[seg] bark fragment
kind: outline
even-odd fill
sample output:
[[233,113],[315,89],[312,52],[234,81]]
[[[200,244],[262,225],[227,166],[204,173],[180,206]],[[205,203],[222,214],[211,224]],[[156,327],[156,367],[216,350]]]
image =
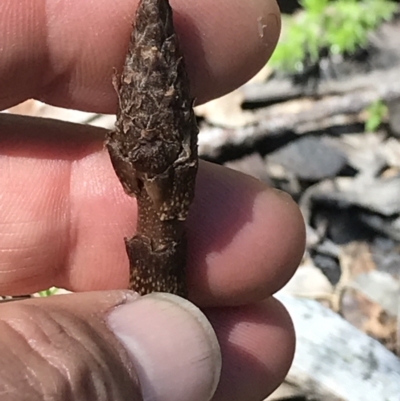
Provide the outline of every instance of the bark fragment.
[[127,194],[136,197],[138,205],[137,234],[125,241],[130,263],[130,288],[142,294],[157,291],[174,293],[183,296],[187,294],[184,272],[186,263],[186,243],[184,225],[193,196],[198,163],[197,154],[197,127],[192,105],[189,82],[172,19],[172,11],[168,0],[141,0],[137,9],[135,22],[122,74],[114,77],[113,82],[119,98],[116,127],[108,136],[106,144],[115,170]]

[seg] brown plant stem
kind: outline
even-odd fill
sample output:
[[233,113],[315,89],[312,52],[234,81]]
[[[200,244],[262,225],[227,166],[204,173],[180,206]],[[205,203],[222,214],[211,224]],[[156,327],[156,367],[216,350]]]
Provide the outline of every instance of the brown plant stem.
[[113,82],[118,94],[119,105],[115,130],[108,135],[106,144],[115,170],[127,194],[136,197],[138,205],[138,219],[136,236],[125,240],[130,263],[130,288],[142,294],[158,291],[186,296],[187,292],[184,272],[186,263],[186,243],[184,225],[194,193],[198,162],[197,155],[197,126],[192,106],[194,101],[190,96],[190,86],[183,59],[173,25],[172,12],[168,0],[141,0],[138,6],[133,30],[122,74],[114,77]]

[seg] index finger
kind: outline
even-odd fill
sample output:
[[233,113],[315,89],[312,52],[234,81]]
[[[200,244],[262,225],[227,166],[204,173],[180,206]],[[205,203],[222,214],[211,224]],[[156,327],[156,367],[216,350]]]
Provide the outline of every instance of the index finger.
[[[54,105],[96,112],[113,113],[116,107],[116,97],[111,84],[112,68],[119,69],[122,65],[138,0],[60,0],[56,1],[42,0],[2,0],[0,18],[0,52],[2,60],[0,67],[0,108],[5,108],[32,97]],[[192,86],[192,93],[200,103],[227,93],[251,78],[265,63],[275,47],[280,31],[279,11],[275,0],[207,0],[197,1],[171,0],[175,22],[185,56]]]

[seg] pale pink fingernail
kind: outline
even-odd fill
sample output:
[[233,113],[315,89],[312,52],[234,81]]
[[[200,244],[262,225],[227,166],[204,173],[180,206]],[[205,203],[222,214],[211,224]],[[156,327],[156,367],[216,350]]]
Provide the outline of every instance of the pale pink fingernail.
[[216,336],[209,322],[200,310],[190,302],[171,294],[158,293],[148,295],[118,307],[109,314],[108,319],[109,327],[127,350],[136,369],[142,390],[144,401],[207,401],[213,396],[219,380],[221,368],[221,354]]

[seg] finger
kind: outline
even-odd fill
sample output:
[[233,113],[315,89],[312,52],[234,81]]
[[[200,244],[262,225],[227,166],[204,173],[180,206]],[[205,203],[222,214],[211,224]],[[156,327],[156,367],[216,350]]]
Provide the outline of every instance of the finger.
[[[0,305],[0,338],[2,374],[0,380],[9,389],[8,394],[21,400],[39,400],[51,396],[52,400],[63,399],[98,399],[99,394],[106,400],[140,399],[139,386],[144,397],[159,400],[189,401],[209,399],[217,384],[220,370],[220,353],[214,334],[201,313],[191,304],[177,297],[160,294],[137,298],[121,290],[107,293],[89,293],[32,300]],[[284,308],[272,299],[261,304],[227,309],[213,309],[206,312],[213,323],[220,343],[223,358],[221,378],[213,400],[242,399],[263,399],[281,382],[290,365],[294,349],[293,328]]]
[[[222,355],[222,368],[221,375],[213,401],[234,400],[261,400],[270,394],[284,379],[292,361],[294,353],[295,338],[292,322],[284,307],[276,300],[271,298],[260,303],[243,307],[206,309],[205,313],[216,333]],[[128,344],[134,343],[134,350],[144,347],[147,356],[155,358],[144,371],[162,370],[164,376],[152,381],[160,384],[159,393],[168,394],[174,391],[173,401],[183,399],[193,392],[183,385],[197,381],[202,375],[197,372],[194,376],[190,369],[198,364],[191,354],[198,336],[195,331],[185,333],[186,328],[190,326],[189,319],[178,321],[175,316],[177,315],[176,304],[172,304],[158,313],[153,310],[159,300],[177,302],[202,324],[202,319],[188,302],[182,302],[181,298],[164,294],[153,294],[142,298],[141,303],[142,308],[140,313],[134,313],[131,306],[120,308],[120,314],[123,318],[123,322],[111,325],[126,330],[137,325],[137,321],[144,322],[139,340],[135,333],[135,342],[129,340]],[[202,341],[203,349],[197,352],[196,356],[201,355],[206,362],[214,361],[210,366],[206,366],[208,371],[219,371],[219,359],[214,359],[217,352],[216,348],[213,352],[204,352],[204,345]],[[185,381],[174,369],[175,364],[184,367]],[[172,355],[166,355],[164,348],[169,349],[169,342],[176,344]],[[188,364],[178,360],[185,355]],[[128,335],[119,335],[119,338],[127,339]],[[153,345],[153,351],[147,345],[150,341]],[[209,399],[205,395],[202,400]],[[142,389],[145,384],[141,381]],[[139,373],[139,380],[143,377]]]
[[[102,140],[105,131],[98,128],[69,124],[48,120],[3,115],[0,119],[0,147],[2,154],[0,158],[0,186],[5,189],[0,206],[0,294],[30,293],[53,285],[77,291],[100,289],[126,288],[128,280],[128,263],[123,238],[134,233],[136,218],[135,201],[124,193],[111,165],[107,152],[103,149]],[[268,188],[259,181],[233,171],[207,163],[201,163],[195,199],[188,222],[189,252],[187,276],[191,298],[201,305],[230,305],[258,301],[275,292],[290,278],[298,264],[304,250],[304,223],[296,205],[289,198]]]
[[299,264],[304,251],[305,241],[304,221],[297,206],[290,196],[280,191],[276,191],[257,180],[241,173],[220,166],[204,163],[203,168],[198,175],[195,199],[188,220],[189,258],[188,263],[189,269],[187,278],[189,286],[191,299],[201,305],[239,305],[262,300],[279,290],[291,278]]
[[119,401],[149,399],[157,401],[202,401],[210,398],[214,392],[220,375],[221,357],[216,337],[209,323],[201,312],[187,301],[168,295],[149,298],[140,298],[125,291],[78,294],[10,303],[0,306],[0,364],[1,370],[0,381],[3,391],[2,400],[81,400],[85,399]]
[[135,401],[141,400],[137,376],[133,369],[128,370],[129,360],[122,347],[108,330],[102,320],[105,313],[127,301],[127,295],[121,291],[102,296],[98,294],[85,294],[70,296],[51,297],[46,299],[13,302],[0,305],[0,363],[1,371],[0,378],[3,400],[37,401],[46,399],[59,400],[99,399],[121,401],[130,398]]
[[[0,108],[5,108],[28,98],[35,97],[55,105],[92,111],[114,113],[116,105],[116,96],[110,82],[113,68],[121,68],[126,51],[137,1],[127,0],[118,0],[111,3],[106,0],[98,0],[95,4],[89,0],[65,0],[54,2],[22,0],[17,2],[13,0],[3,0],[0,16],[0,43],[2,51],[2,62],[0,66]],[[227,93],[253,76],[265,63],[274,49],[280,30],[279,11],[275,0],[250,0],[243,2],[232,0],[189,2],[182,0],[171,1],[174,10],[177,29],[185,56],[192,85],[192,94],[201,102]]]
[[284,380],[292,362],[295,348],[295,337],[292,322],[284,306],[274,298],[270,298],[261,303],[233,308],[210,309],[205,312],[216,332],[221,348],[223,362],[220,382],[215,395],[212,401],[239,400],[263,400],[277,388]]

